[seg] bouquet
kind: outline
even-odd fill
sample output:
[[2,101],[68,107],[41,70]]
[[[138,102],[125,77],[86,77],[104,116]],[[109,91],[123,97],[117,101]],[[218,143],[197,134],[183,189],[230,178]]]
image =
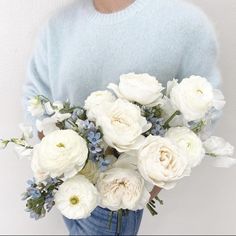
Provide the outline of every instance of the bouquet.
[[211,136],[212,123],[225,105],[224,97],[221,91],[213,88],[206,78],[195,76],[183,79],[180,83],[174,79],[168,82],[165,88],[156,78],[147,74],[137,74],[131,73],[120,76],[119,84],[109,84],[106,91],[95,91],[87,98],[83,107],[74,105],[69,102],[51,101],[46,97],[39,95],[29,100],[28,110],[36,120],[36,130],[44,134],[43,140],[36,144],[32,144],[33,127],[25,125],[20,125],[23,137],[0,141],[1,148],[5,148],[9,143],[13,143],[18,154],[22,157],[30,158],[34,179],[27,181],[28,185],[23,197],[26,202],[26,209],[34,219],[40,219],[55,206],[64,216],[70,219],[80,219],[88,217],[97,206],[108,208],[112,213],[117,210],[119,219],[130,210],[137,210],[147,207],[153,215],[157,214],[155,208],[156,201],[163,203],[157,196],[154,200],[150,200],[150,192],[154,186],[169,190],[175,187],[178,182],[183,178],[190,175],[192,169],[200,164],[204,158],[212,158],[217,167],[229,167],[236,164],[236,160],[232,158],[234,150],[233,146],[220,137]]

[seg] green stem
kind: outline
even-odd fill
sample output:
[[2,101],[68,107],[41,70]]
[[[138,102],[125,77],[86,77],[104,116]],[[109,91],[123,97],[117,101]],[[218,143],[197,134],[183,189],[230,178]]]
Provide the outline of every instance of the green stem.
[[164,126],[165,129],[168,129],[170,127],[169,124],[175,117],[176,116],[181,114],[180,111],[176,110],[178,111],[175,111],[165,123]]
[[157,195],[155,198],[161,205],[164,205],[163,199],[162,201]]
[[108,224],[109,229],[111,229],[112,220],[113,218],[113,214],[114,214],[112,210],[109,215]]
[[121,208],[119,211],[118,209],[117,216],[117,226],[116,233],[119,235],[121,231],[122,221],[123,210]]
[[213,153],[206,153],[207,156],[212,157],[217,157],[217,155]]
[[154,208],[149,204],[146,205],[146,206],[152,215],[153,216],[158,215],[158,213],[154,210],[156,209],[152,209]]

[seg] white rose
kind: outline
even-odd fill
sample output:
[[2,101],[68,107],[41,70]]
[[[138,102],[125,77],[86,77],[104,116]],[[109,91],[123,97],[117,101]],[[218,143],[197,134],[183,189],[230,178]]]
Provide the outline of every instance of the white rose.
[[214,92],[213,88],[206,78],[201,77],[197,76],[191,76],[190,78],[186,78],[181,81],[178,85],[172,88],[170,95],[171,101],[178,111],[179,110],[183,115],[187,121],[193,121],[198,120],[203,118],[206,114],[213,106],[214,96]]
[[177,127],[175,128],[170,128],[166,134],[166,137],[170,139],[171,141],[175,142],[176,145],[178,145],[188,158],[188,166],[191,168],[195,167],[200,164],[203,159],[205,155],[205,151],[203,147],[203,144],[199,137],[192,131],[189,129],[185,127]]
[[88,150],[87,146],[86,141],[73,130],[59,130],[55,131],[44,137],[40,144],[37,145],[34,151],[33,159],[36,159],[40,170],[47,173],[52,177],[59,177],[63,175],[66,178],[72,177],[81,170],[84,166],[87,159],[88,154]]
[[30,112],[32,116],[37,117],[39,117],[43,115],[45,111],[40,99],[37,95],[36,97],[33,98],[28,101],[28,108],[27,108],[29,112]]
[[150,193],[148,191],[145,186],[144,180],[137,171],[131,169],[113,168],[105,172],[101,173],[97,183],[97,187],[99,192],[101,196],[101,206],[109,209],[113,211],[116,211],[120,209],[124,209],[135,210],[142,209],[148,202],[150,197]]
[[79,175],[65,182],[60,186],[58,191],[55,196],[55,205],[64,216],[70,219],[75,219],[73,220],[82,219],[89,217],[91,213],[97,206],[99,202],[99,196],[97,190],[92,183],[83,176]]
[[141,116],[141,111],[139,107],[127,101],[118,98],[115,102],[103,107],[100,111],[97,121],[97,125],[101,127],[104,137],[103,137],[106,143],[120,152],[124,152],[135,149],[138,149],[143,139],[142,133],[146,132],[151,126],[144,117]]
[[79,173],[81,175],[85,176],[88,180],[94,184],[96,183],[99,175],[99,172],[98,167],[96,163],[90,160],[88,160],[88,161],[84,167]]
[[114,91],[116,95],[120,98],[127,99],[127,100],[132,102],[136,102],[142,105],[153,106],[160,104],[162,96],[162,92],[163,88],[162,86],[155,77],[151,76],[148,74],[142,74],[128,73],[130,74],[125,74],[120,76],[120,82],[118,87],[116,84],[110,84],[109,83],[108,88]]
[[217,168],[218,167],[228,168],[236,164],[236,159],[230,157],[232,157],[234,153],[234,148],[230,143],[226,142],[223,138],[214,136],[212,136],[204,142],[204,146],[206,151],[207,156],[212,156],[214,159],[215,157],[214,164]]
[[146,139],[143,145],[139,151],[138,158],[138,167],[140,172],[145,180],[161,188],[168,190],[174,188],[178,180],[190,174],[190,170],[188,167],[188,158],[183,154],[179,148],[175,145],[167,138],[163,138],[159,136],[153,136],[149,135]]
[[87,112],[87,116],[89,120],[94,121],[96,120],[97,116],[97,112],[96,112],[99,108],[99,106],[103,105],[103,104],[108,102],[110,103],[115,101],[116,99],[114,95],[110,92],[106,90],[104,91],[98,91],[91,93],[89,97],[87,98],[85,102],[85,106],[84,107]]

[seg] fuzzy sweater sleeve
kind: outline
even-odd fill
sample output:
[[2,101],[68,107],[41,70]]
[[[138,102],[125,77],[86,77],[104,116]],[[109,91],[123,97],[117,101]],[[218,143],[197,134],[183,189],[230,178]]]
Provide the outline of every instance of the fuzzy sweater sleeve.
[[27,80],[24,86],[23,87],[23,104],[24,118],[26,122],[32,125],[34,125],[35,120],[27,110],[28,100],[38,95],[43,95],[49,98],[51,98],[51,93],[50,88],[49,77],[47,50],[47,29],[45,26],[40,32],[37,39],[36,43],[35,48],[29,61],[27,69]]

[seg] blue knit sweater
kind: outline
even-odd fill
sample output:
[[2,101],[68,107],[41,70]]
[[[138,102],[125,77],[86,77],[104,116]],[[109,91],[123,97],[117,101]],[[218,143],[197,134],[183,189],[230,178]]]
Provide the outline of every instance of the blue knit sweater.
[[155,76],[165,85],[167,80],[175,78],[181,79],[193,74],[207,77],[214,86],[219,86],[220,78],[217,68],[217,61],[218,47],[213,27],[203,12],[196,7],[182,0],[137,0],[131,5],[125,9],[115,13],[107,14],[100,13],[94,8],[92,0],[78,0],[73,4],[67,7],[52,17],[40,33],[35,50],[29,63],[27,81],[24,87],[23,103],[27,120],[31,120],[26,108],[27,100],[36,95],[41,94],[55,100],[64,100],[68,99],[74,104],[83,104],[84,100],[92,91],[105,89],[109,82],[118,82],[120,75],[129,72],[141,73],[145,72]]

